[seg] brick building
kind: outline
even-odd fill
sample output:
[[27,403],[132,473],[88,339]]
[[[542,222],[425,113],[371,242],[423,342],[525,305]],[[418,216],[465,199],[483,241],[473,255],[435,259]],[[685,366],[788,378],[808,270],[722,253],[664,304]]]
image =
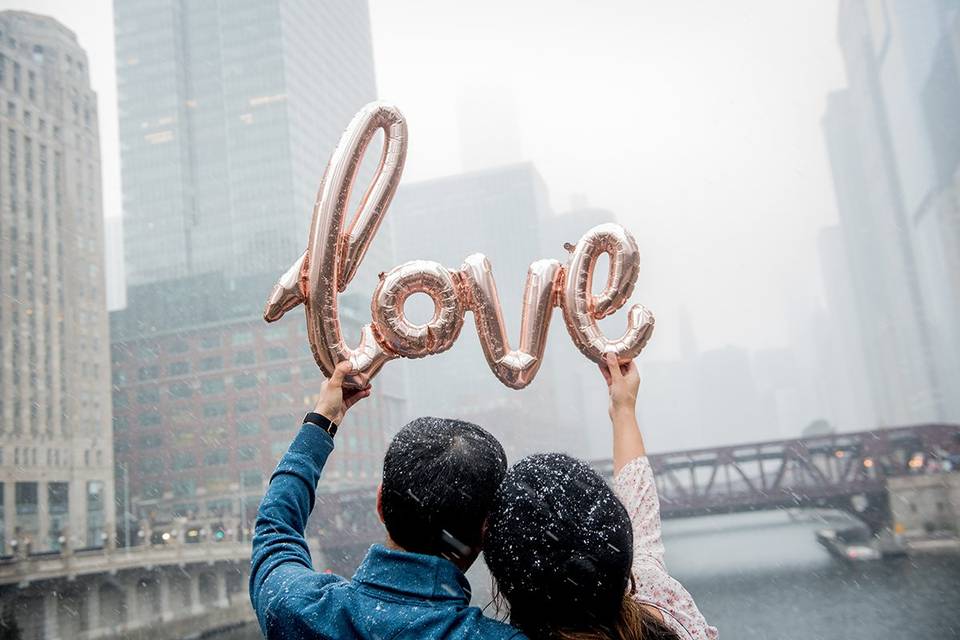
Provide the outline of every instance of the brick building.
[[[310,352],[304,321],[296,314],[270,325],[248,313],[232,313],[231,303],[241,310],[252,308],[241,301],[247,296],[215,287],[222,294],[208,298],[195,293],[201,289],[194,278],[131,288],[129,309],[111,314],[115,453],[117,461],[117,490],[122,502],[128,485],[131,514],[140,524],[131,531],[160,527],[179,518],[233,530],[241,513],[249,527],[271,471],[296,433],[304,413],[311,409],[323,377]],[[350,412],[324,476],[323,491],[373,487],[378,482],[385,445],[402,423],[404,410],[402,378],[398,369],[387,368],[377,379],[377,392]],[[341,311],[346,336],[356,336],[365,316],[346,301]],[[161,311],[148,300],[179,302],[178,308]],[[270,289],[249,285],[250,296]]]

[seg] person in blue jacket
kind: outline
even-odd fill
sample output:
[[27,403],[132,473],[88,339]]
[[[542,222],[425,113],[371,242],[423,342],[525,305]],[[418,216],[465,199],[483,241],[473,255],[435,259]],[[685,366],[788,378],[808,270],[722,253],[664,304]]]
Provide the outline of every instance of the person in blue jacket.
[[377,511],[386,528],[386,542],[372,546],[351,580],[314,571],[304,532],[325,462],[334,449],[334,436],[348,408],[370,394],[370,389],[344,390],[341,384],[351,365],[343,362],[323,385],[314,412],[308,413],[299,432],[275,470],[258,511],[251,561],[250,596],[263,634],[271,639],[352,638],[391,640],[411,639],[524,638],[523,634],[507,624],[483,616],[479,608],[469,606],[470,586],[464,574],[481,552],[482,530],[496,491],[506,473],[506,456],[498,440],[477,425],[453,419],[419,418],[403,428],[390,443],[384,461],[382,482],[378,490]]

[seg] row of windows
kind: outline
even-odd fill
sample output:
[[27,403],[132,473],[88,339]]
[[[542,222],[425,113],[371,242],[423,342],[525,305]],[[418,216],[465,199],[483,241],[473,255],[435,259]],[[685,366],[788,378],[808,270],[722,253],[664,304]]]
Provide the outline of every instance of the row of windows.
[[[158,358],[162,351],[160,344],[151,342],[139,345],[135,348],[137,361],[144,361]],[[230,347],[238,347],[253,345],[255,335],[252,330],[231,332],[228,341]],[[273,324],[260,331],[268,341],[285,339],[290,336],[290,326]],[[220,348],[224,343],[222,335],[217,333],[202,335],[197,343],[200,348],[206,350]],[[190,350],[190,342],[182,338],[178,338],[165,344],[165,352],[172,354],[185,353]],[[134,349],[125,345],[118,345],[114,348],[113,355],[114,362],[124,362],[131,356]],[[242,351],[237,354],[238,358],[245,360],[253,357],[253,351]],[[268,359],[275,359],[288,357],[271,351],[272,355],[267,355]],[[210,361],[210,368],[222,368],[222,364],[214,366],[214,360],[206,359]],[[188,363],[173,363],[181,366]],[[238,364],[245,364],[249,362],[238,362]],[[171,371],[171,375],[180,375]]]
[[[19,467],[39,466],[43,460],[43,455],[38,456],[38,447],[13,447],[12,464]],[[69,450],[49,447],[45,449],[46,467],[68,467],[71,463]],[[99,466],[103,460],[103,450],[96,450],[93,458]],[[91,450],[85,450],[84,455],[84,464],[89,467],[92,459]],[[0,447],[0,466],[4,465],[5,457],[4,447]]]
[[[275,431],[293,430],[297,426],[294,418],[287,414],[271,416],[268,420],[269,428]],[[160,426],[164,420],[159,412],[141,412],[138,417],[138,425],[142,428],[151,428]],[[223,417],[228,413],[226,403],[216,402],[203,405],[203,418]],[[243,436],[253,435],[260,432],[260,423],[257,418],[239,421],[237,428],[237,434]],[[114,416],[114,430],[119,433],[125,432],[129,426],[127,416]],[[170,421],[176,423],[181,421],[175,419]]]
[[[175,480],[169,484],[162,482],[152,482],[144,484],[141,491],[142,497],[146,499],[158,499],[163,498],[165,493],[169,490],[175,498],[194,497],[197,493],[197,480],[189,478]],[[264,474],[258,470],[248,470],[240,473],[239,478],[240,488],[244,490],[259,489],[263,487]],[[197,509],[197,505],[175,505],[174,510],[184,515]],[[216,501],[221,508],[224,501]]]
[[[212,356],[201,360],[198,364],[198,371],[205,372],[218,370],[224,368],[224,361],[222,356]],[[266,361],[275,361],[288,359],[291,357],[287,349],[281,346],[276,346],[265,349],[264,356]],[[170,363],[167,367],[167,376],[173,376],[188,375],[191,371],[191,364],[187,361],[178,361]],[[157,365],[149,365],[138,368],[138,380],[143,381],[155,379],[161,376],[161,367]],[[245,350],[234,353],[234,365],[241,366],[256,364],[256,356],[254,350]],[[122,384],[126,382],[126,374],[119,370],[114,380],[114,384]],[[309,351],[309,345],[305,348]]]
[[[170,469],[174,471],[181,471],[197,467],[197,456],[191,452],[173,452],[170,463]],[[203,454],[203,466],[209,466],[225,465],[229,463],[230,456],[228,449],[217,449]],[[149,475],[162,473],[167,469],[162,456],[140,460],[139,469],[145,474]],[[243,460],[250,460],[256,458],[258,450],[254,447],[242,447],[238,452],[238,459]]]
[[[40,482],[16,482],[14,490],[15,510],[16,515],[33,515],[37,513],[39,508]],[[47,509],[50,514],[61,514],[69,511],[69,482],[47,482],[46,486],[47,492]],[[95,512],[102,511],[104,506],[103,495],[104,483],[100,481],[87,481],[87,510]],[[2,512],[4,491],[4,484],[0,481],[0,512]]]
[[[190,398],[197,387],[203,395],[221,393],[225,391],[230,378],[207,378],[201,380],[198,388],[195,383],[184,381],[170,383],[167,388],[171,398]],[[265,379],[268,385],[291,383],[293,374],[297,372],[297,368],[289,369],[273,369],[266,372]],[[254,388],[260,383],[257,373],[241,373],[232,377],[232,385],[239,390]],[[137,391],[138,402],[160,402],[160,392],[158,388]],[[146,381],[159,376],[158,366],[140,368],[140,381]],[[320,377],[320,370],[315,367],[307,366],[299,369],[304,379],[315,379]],[[119,407],[128,406],[129,400],[125,391],[119,391],[114,394],[114,406]],[[115,371],[113,385],[121,385],[125,383],[124,377]]]

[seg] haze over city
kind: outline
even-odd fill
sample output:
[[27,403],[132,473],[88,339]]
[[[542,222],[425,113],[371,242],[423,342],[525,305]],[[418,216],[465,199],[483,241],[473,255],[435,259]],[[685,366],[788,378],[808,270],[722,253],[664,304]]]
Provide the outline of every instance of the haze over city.
[[[308,613],[344,580],[383,579],[385,591],[454,602],[478,627],[515,637],[588,630],[618,640],[652,624],[656,637],[829,638],[948,637],[960,626],[953,597],[960,581],[960,7],[953,0],[683,1],[630,0],[454,3],[437,0],[0,0],[0,639],[200,636],[236,640],[315,633],[330,638],[362,633],[344,621],[357,614],[372,637],[400,637],[408,619],[392,595],[371,611],[344,605],[334,620]],[[352,217],[372,179],[374,200],[390,202],[382,223]],[[560,607],[566,589],[598,606]],[[524,602],[542,595],[551,606],[525,617]],[[373,140],[361,162],[352,166],[363,140]]]

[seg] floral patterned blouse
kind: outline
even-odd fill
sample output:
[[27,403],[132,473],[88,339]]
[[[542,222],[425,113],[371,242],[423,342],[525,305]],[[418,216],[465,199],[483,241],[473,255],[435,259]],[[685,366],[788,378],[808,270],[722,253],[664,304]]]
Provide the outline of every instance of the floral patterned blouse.
[[654,607],[662,613],[666,625],[683,638],[694,640],[713,640],[719,637],[716,628],[708,625],[688,591],[675,579],[668,574],[664,562],[664,548],[661,538],[661,524],[658,495],[651,467],[646,455],[630,461],[614,477],[614,490],[628,511],[633,526],[634,544],[633,575],[636,586],[635,599],[643,604]]

